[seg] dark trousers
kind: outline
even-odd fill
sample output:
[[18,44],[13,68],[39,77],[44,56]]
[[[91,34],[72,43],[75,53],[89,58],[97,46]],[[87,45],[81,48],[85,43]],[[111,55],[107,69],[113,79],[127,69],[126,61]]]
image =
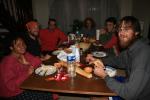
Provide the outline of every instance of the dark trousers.
[[35,91],[31,91],[27,90],[28,91],[25,91],[22,93],[16,96],[7,98],[2,98],[1,96],[0,100],[53,100],[52,97],[52,95],[48,92]]
[[[123,83],[125,82],[125,77],[120,76],[116,76],[115,79],[120,82]],[[125,100],[119,96],[115,96],[111,98],[113,98],[113,100]]]

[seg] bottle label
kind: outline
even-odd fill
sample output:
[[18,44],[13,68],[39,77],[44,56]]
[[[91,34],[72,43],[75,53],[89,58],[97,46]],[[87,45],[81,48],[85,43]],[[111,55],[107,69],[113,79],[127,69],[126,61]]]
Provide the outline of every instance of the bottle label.
[[67,57],[67,61],[75,61],[75,57],[76,58],[74,54],[68,54]]

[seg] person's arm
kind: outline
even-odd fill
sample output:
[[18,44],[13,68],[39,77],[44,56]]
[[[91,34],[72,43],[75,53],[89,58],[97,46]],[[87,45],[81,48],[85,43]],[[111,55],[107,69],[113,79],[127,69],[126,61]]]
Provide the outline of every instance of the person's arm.
[[[125,67],[123,56],[125,55],[125,51],[123,54],[122,52],[119,56],[115,56],[107,57],[102,59],[98,59],[100,60],[100,64],[101,62],[104,66],[108,65],[112,67],[119,68],[125,68],[126,66]],[[86,62],[91,63],[95,62],[96,61],[96,57],[95,59],[92,54],[87,54],[86,58]]]
[[117,82],[114,78],[110,78],[109,76],[106,76],[105,79],[107,86],[118,95],[126,99],[127,100],[132,100],[139,96],[140,94],[146,85],[146,84],[148,81],[150,77],[149,78],[149,73],[144,70],[137,69],[136,71],[135,69],[134,73],[133,71],[130,77],[128,82],[124,83]]
[[107,65],[117,68],[125,69],[126,67],[124,63],[125,62],[124,57],[126,54],[126,52],[122,52],[117,56],[109,56],[108,54],[108,57],[102,59],[102,60],[105,66],[106,65]]
[[3,76],[3,81],[5,84],[7,88],[8,89],[13,92],[14,91],[15,93],[16,90],[20,90],[19,87],[22,82],[28,77],[28,76],[27,72],[26,74],[24,70],[21,74],[22,75],[19,74],[20,72],[19,68],[21,67],[23,67],[15,63],[18,62],[12,59],[6,59],[6,61],[4,61],[1,65],[1,67],[5,67],[3,69],[3,73],[2,78]]
[[26,53],[25,56],[26,60],[27,59],[31,66],[33,66],[35,69],[37,67],[42,63],[40,58],[36,56],[34,56],[28,53]]
[[149,61],[150,57],[149,57],[145,55],[140,55],[134,59],[132,63],[130,77],[129,75],[129,80],[127,82],[123,83],[118,82],[113,78],[108,77],[110,76],[106,76],[105,79],[106,83],[109,88],[120,96],[126,99],[127,100],[135,100],[137,96],[137,99],[140,94],[141,96],[142,91],[145,91],[143,90],[147,88],[144,88],[150,83],[148,83],[150,78],[149,71],[150,73],[150,69],[149,67],[150,63]]

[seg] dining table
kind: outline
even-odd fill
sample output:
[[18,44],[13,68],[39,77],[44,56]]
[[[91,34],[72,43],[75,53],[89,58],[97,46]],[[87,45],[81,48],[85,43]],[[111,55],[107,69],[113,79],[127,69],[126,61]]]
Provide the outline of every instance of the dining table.
[[22,83],[20,87],[23,89],[34,90],[44,91],[58,93],[63,93],[80,94],[92,95],[107,96],[115,96],[116,94],[109,89],[106,85],[105,81],[102,79],[92,78],[88,79],[79,75],[75,76],[77,77],[66,79],[68,80],[62,81],[56,81],[54,80],[50,81],[46,81],[45,78],[47,77],[40,76],[33,74],[31,76]]
[[[108,88],[103,78],[102,80],[101,78],[94,75],[93,76],[92,78],[87,78],[78,74],[77,73],[76,77],[70,78],[70,77],[66,80],[61,80],[55,81],[57,80],[51,80],[47,81],[46,79],[52,76],[52,75],[45,76],[41,76],[34,73],[30,75],[20,86],[21,89],[29,90],[33,90],[44,91],[57,93],[80,94],[94,96],[116,96],[117,94],[113,92],[113,91]],[[54,63],[59,61],[56,56],[52,56],[50,59],[44,62],[43,63],[47,65],[54,65]]]

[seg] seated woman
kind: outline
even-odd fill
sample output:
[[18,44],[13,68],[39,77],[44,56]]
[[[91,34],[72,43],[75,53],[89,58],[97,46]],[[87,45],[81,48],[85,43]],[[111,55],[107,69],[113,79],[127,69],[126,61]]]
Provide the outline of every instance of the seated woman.
[[83,25],[83,29],[81,31],[82,35],[83,33],[85,37],[94,38],[96,33],[95,23],[93,19],[89,17],[88,17],[84,20]]
[[106,19],[105,23],[105,27],[100,29],[100,40],[99,38],[100,42],[104,45],[104,48],[109,49],[109,52],[113,55],[118,55],[119,51],[118,44],[118,38],[116,34],[117,34],[116,27],[117,26],[117,22],[115,18],[113,17],[108,17],[110,18]]
[[26,51],[26,45],[21,37],[17,36],[11,40],[9,47],[10,49],[10,53],[9,55],[4,57],[1,62],[0,65],[0,99],[5,100],[53,100],[50,98],[52,98],[50,94],[42,92],[35,91],[31,91],[25,90],[25,91],[20,89],[20,86],[24,80],[28,78],[28,76],[32,74],[34,70],[34,68],[38,67],[41,63],[41,62],[40,58],[32,56],[32,55],[27,52]]

